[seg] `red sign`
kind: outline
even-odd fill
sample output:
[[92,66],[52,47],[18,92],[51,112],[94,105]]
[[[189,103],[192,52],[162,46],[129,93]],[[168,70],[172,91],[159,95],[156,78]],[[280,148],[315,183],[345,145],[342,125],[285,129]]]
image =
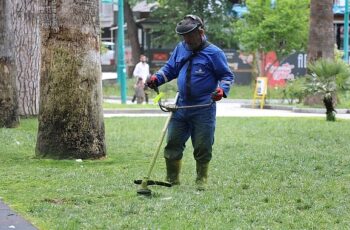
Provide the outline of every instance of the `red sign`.
[[[286,78],[282,76],[287,75],[288,70],[283,70],[280,69],[280,65],[275,52],[268,52],[264,57],[263,65],[263,69],[265,73],[265,75],[268,79],[268,85],[271,87],[280,86],[284,86],[286,81]],[[292,70],[290,69],[289,69],[290,72]]]
[[166,53],[153,53],[152,60],[155,61],[167,61],[168,59],[168,54]]

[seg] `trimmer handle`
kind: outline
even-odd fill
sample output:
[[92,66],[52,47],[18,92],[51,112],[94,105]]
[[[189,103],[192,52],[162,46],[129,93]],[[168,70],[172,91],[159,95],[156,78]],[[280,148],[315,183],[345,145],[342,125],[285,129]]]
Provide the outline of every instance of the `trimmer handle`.
[[155,87],[154,90],[157,94],[157,96],[160,92],[159,93],[159,88],[157,87]]
[[145,83],[144,86],[146,88],[150,88],[154,90],[157,94],[159,94],[159,90],[158,87],[152,88],[147,85],[147,83]]

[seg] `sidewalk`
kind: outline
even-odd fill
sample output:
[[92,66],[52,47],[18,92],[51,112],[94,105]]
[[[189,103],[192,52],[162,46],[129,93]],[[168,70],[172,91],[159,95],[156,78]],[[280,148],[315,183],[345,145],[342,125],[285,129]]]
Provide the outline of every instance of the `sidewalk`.
[[[251,100],[240,100],[224,99],[221,101],[217,102],[217,117],[325,117],[326,109],[316,108],[296,108],[292,106],[286,105],[276,105],[273,103],[265,105],[264,109],[256,108],[252,108]],[[104,109],[104,116],[106,117],[127,116],[131,117],[148,116],[167,116],[168,113],[163,112],[158,108],[151,109],[141,108],[130,108],[126,109]],[[338,109],[337,112],[336,118],[341,119],[350,119],[350,111],[347,109]],[[111,103],[121,103],[118,98],[105,98],[104,101]],[[126,104],[132,104],[129,100]],[[170,101],[169,103],[174,103]]]
[[0,230],[18,229],[21,230],[38,230],[33,225],[24,219],[13,211],[0,199]]

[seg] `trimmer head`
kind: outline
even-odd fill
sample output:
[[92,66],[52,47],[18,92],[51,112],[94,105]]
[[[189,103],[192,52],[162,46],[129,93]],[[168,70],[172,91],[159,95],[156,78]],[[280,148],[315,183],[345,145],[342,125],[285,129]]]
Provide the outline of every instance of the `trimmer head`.
[[146,186],[151,185],[156,185],[168,187],[171,187],[172,185],[171,183],[158,181],[143,179],[145,180],[134,180],[135,185],[136,184],[140,184],[141,185],[141,189],[137,190],[137,194],[140,195],[147,196],[151,196],[152,193],[151,190]]
[[140,195],[147,196],[151,196],[152,195],[152,191],[150,189],[146,188],[147,189],[142,188],[138,190],[137,189],[137,194]]

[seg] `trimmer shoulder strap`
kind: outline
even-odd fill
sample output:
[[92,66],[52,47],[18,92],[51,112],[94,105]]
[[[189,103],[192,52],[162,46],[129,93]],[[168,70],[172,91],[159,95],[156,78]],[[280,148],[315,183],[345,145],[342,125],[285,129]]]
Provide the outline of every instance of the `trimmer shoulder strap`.
[[203,50],[210,45],[211,45],[211,43],[207,41],[206,41],[204,42],[203,42],[197,50],[193,51],[191,55],[188,56],[185,60],[186,61],[183,61],[181,66],[180,67],[181,70],[183,66],[197,54],[201,51]]

